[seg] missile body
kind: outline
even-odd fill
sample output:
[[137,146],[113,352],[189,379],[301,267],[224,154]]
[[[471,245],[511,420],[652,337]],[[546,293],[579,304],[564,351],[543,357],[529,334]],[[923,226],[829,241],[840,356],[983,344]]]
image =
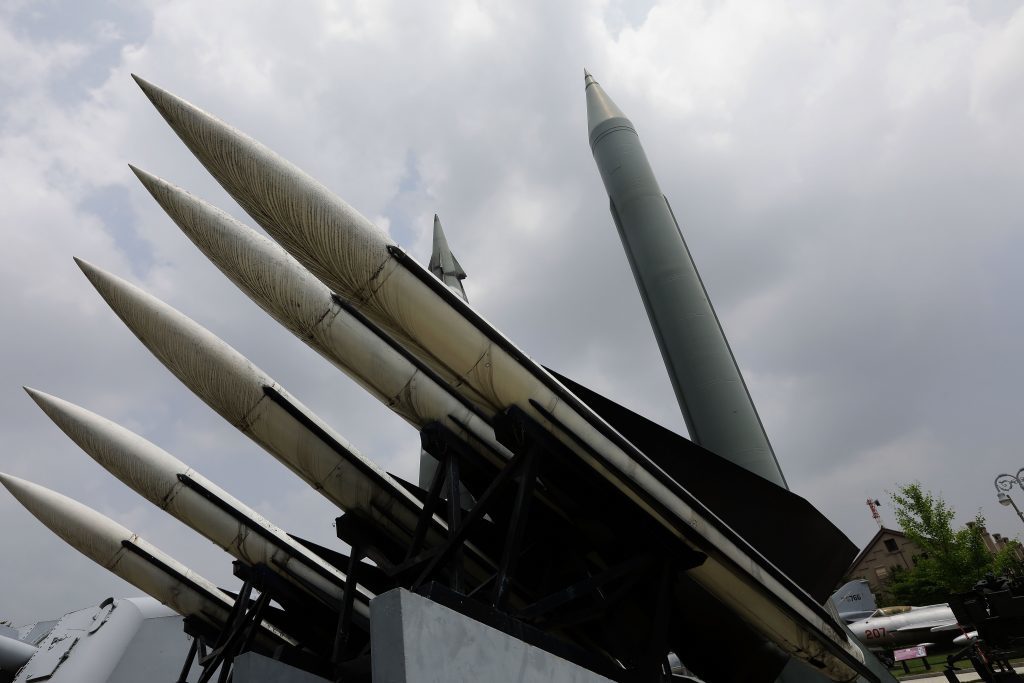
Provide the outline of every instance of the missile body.
[[[227,621],[234,603],[233,599],[214,585],[126,528],[94,510],[72,499],[28,481],[0,473],[0,481],[29,512],[63,540],[87,557],[184,616],[196,617],[215,627],[221,626]],[[287,643],[295,646],[295,641],[264,622],[261,637],[264,643]]]
[[[343,598],[345,575],[297,542],[273,524],[164,450],[117,424],[67,401],[26,387],[27,392],[40,407],[65,433],[102,466],[143,497],[189,526],[247,565],[263,565],[318,599],[335,608]],[[373,595],[360,586],[353,606],[366,618],[369,614],[368,604]]]
[[786,483],[744,381],[672,211],[652,171],[633,124],[610,99],[590,74],[586,74],[586,95],[590,146],[609,197],[611,212],[636,281],[692,440],[717,454],[783,487]]
[[83,261],[75,259],[85,274],[114,311],[153,354],[192,391],[219,414],[343,510],[360,510],[387,529],[398,523],[402,528],[415,529],[418,502],[390,477],[272,379],[229,345],[175,309],[127,282]]
[[242,291],[273,318],[418,430],[432,422],[439,422],[470,443],[484,443],[483,452],[495,455],[495,465],[513,457],[494,437],[494,433],[480,409],[471,402],[453,393],[428,367],[386,336],[309,272],[277,244],[212,205],[155,176],[133,167],[141,182],[188,238]]
[[464,301],[468,301],[462,281],[468,276],[451,251],[438,216],[435,213],[433,228],[432,253],[427,269],[452,290]]
[[400,343],[412,349],[440,375],[455,377],[485,398],[495,412],[514,405],[519,406],[681,541],[709,555],[707,562],[687,574],[784,651],[821,664],[821,669],[836,680],[848,680],[853,672],[863,669],[863,653],[836,627],[828,613],[719,520],[698,501],[432,275],[408,257],[384,233],[318,183],[258,143],[183,100],[137,78],[149,98],[179,136],[218,181],[266,231],[312,273]]
[[[389,475],[374,464],[259,368],[215,335],[170,306],[129,283],[77,258],[79,266],[110,306],[140,340],[174,375],[214,410],[344,511],[358,511],[402,545],[413,537],[423,505]],[[482,579],[487,577],[495,563],[470,544],[466,571]],[[436,513],[425,537],[428,546],[444,542],[447,525]],[[377,561],[391,558],[370,557]]]
[[6,636],[0,635],[0,671],[12,673],[17,671],[38,651],[37,647],[19,640]]

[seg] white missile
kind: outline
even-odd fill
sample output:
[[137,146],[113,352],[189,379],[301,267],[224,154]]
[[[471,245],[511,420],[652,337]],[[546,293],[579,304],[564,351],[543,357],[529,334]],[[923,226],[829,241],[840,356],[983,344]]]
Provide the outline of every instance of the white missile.
[[[184,523],[247,565],[263,565],[318,599],[336,607],[343,597],[346,575],[295,541],[279,528],[163,449],[117,424],[79,406],[42,392],[26,387],[26,391],[55,424],[99,464],[137,493]],[[360,586],[354,602],[355,609],[365,617],[369,615],[368,604],[373,595]]]
[[38,651],[38,647],[22,641],[2,635],[0,635],[0,671],[7,672],[16,672]]
[[[0,481],[30,513],[63,540],[90,559],[182,615],[196,617],[213,626],[224,626],[230,615],[235,600],[212,583],[124,527],[82,503],[31,482],[0,472]],[[264,622],[262,638],[295,645],[295,641]]]
[[172,373],[209,406],[343,510],[361,510],[385,528],[393,528],[396,519],[409,534],[415,529],[419,502],[394,480],[255,365],[222,340],[180,312],[131,284],[76,257],[76,262],[93,285],[114,311],[140,340]]
[[[196,395],[227,420],[344,511],[358,511],[402,544],[414,536],[422,505],[401,484],[368,459],[270,377],[224,341],[172,307],[131,284],[76,257],[76,262],[112,309],[152,353]],[[481,578],[487,576],[486,568],[495,565],[472,546],[468,571]],[[444,542],[446,524],[436,513],[426,535],[427,546]]]
[[332,292],[277,244],[210,204],[174,185],[132,166],[132,170],[160,205],[191,241],[244,293],[272,317],[417,429],[421,429],[430,422],[441,422],[453,432],[470,442],[480,441],[501,461],[511,458],[511,453],[495,439],[493,429],[475,405],[453,393],[425,366],[404,349],[372,327],[348,305],[332,296]]
[[824,609],[719,520],[698,501],[429,272],[407,256],[389,236],[309,176],[252,139],[179,98],[136,77],[137,82],[169,124],[211,174],[268,233],[312,273],[400,343],[413,350],[441,376],[457,378],[489,403],[494,412],[518,405],[680,540],[707,554],[708,560],[687,574],[783,650],[802,659],[822,664],[818,669],[837,680],[846,680],[863,667],[864,656]]

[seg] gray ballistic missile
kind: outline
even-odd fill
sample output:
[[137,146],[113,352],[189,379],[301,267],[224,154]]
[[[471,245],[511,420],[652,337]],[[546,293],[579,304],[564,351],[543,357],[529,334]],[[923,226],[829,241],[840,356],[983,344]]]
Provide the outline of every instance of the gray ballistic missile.
[[[0,481],[30,513],[63,540],[90,559],[182,615],[196,617],[213,626],[223,626],[230,614],[235,600],[210,582],[116,522],[79,502],[34,483],[0,472]],[[294,640],[264,622],[262,639],[296,645]]]
[[588,72],[584,72],[590,146],[610,200],[610,210],[630,264],[692,441],[780,486],[787,485],[739,369],[666,197],[661,191],[633,125]]
[[433,227],[432,254],[428,264],[428,270],[441,280],[463,300],[468,301],[462,282],[468,276],[451,251],[438,216],[435,213]]
[[[58,427],[104,468],[140,495],[181,521],[248,566],[263,565],[314,597],[333,607],[339,606],[344,594],[345,574],[324,561],[253,510],[161,448],[117,424],[79,406],[25,386],[26,392]],[[354,604],[357,611],[368,618],[371,593],[359,586]]]
[[496,412],[514,404],[548,427],[551,433],[683,542],[707,554],[708,560],[687,574],[784,651],[811,662],[837,680],[846,680],[863,666],[863,653],[836,627],[828,613],[589,408],[514,345],[441,282],[403,252],[378,228],[305,174],[258,143],[183,100],[137,79],[169,124],[220,183],[267,232],[326,285],[359,308],[360,312],[404,345],[414,349],[435,371],[459,378],[489,400]]

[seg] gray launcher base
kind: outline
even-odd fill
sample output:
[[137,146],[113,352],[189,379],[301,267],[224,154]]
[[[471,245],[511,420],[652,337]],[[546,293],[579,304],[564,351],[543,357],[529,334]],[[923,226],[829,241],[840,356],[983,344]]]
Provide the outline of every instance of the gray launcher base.
[[451,610],[423,597],[402,589],[395,589],[375,597],[370,606],[372,654],[372,678],[375,683],[508,683],[543,680],[555,683],[611,683],[608,679]]
[[233,683],[328,683],[327,679],[322,678],[283,663],[253,652],[248,652],[237,656],[234,660],[234,667],[232,677]]

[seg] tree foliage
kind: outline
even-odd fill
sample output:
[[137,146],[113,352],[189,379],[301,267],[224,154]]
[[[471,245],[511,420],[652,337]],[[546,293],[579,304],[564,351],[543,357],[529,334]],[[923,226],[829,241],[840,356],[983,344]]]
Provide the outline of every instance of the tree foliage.
[[915,558],[915,565],[909,569],[893,568],[884,601],[890,604],[924,605],[945,602],[950,594],[968,590],[988,573],[1024,576],[1024,567],[1011,546],[995,554],[989,551],[984,538],[985,519],[979,512],[970,523],[956,530],[953,525],[955,511],[941,497],[923,489],[917,482],[897,488],[891,495],[897,521],[907,537],[922,549],[923,553]]

